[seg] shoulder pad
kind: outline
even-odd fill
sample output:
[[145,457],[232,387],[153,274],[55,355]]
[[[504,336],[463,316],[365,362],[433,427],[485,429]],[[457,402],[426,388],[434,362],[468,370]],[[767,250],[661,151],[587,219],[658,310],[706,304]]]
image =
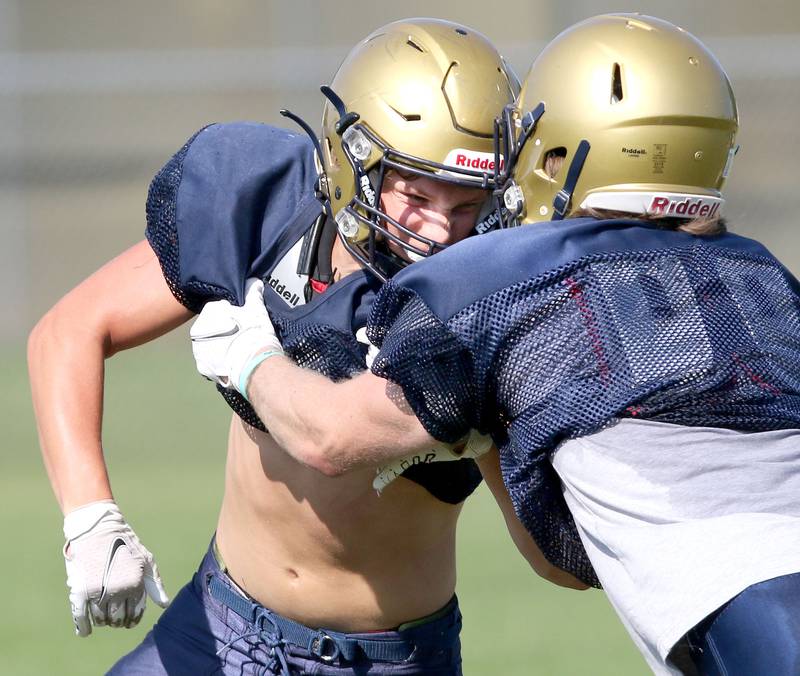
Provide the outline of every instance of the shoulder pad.
[[224,298],[239,304],[243,301],[244,281],[249,276],[265,274],[286,241],[290,229],[300,220],[308,220],[307,228],[321,208],[313,193],[317,176],[311,142],[305,136],[262,124],[242,122],[212,125],[197,132],[170,160],[152,180],[147,201],[147,237],[159,259],[167,282],[180,302],[197,313],[206,301]]

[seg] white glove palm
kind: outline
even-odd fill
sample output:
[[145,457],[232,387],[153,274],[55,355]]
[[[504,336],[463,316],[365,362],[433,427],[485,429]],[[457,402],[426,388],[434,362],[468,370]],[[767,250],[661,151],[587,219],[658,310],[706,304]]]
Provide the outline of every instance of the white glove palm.
[[114,500],[105,500],[85,505],[67,514],[64,520],[64,533],[66,540],[63,550],[66,567],[70,601],[77,636],[88,636],[92,630],[92,623],[96,626],[132,627],[138,623],[145,609],[147,594],[161,607],[166,607],[169,602],[152,555],[141,543],[122,515]]
[[235,389],[246,397],[247,380],[259,358],[283,353],[283,349],[276,335],[263,301],[263,281],[256,279],[249,279],[246,284],[245,303],[240,307],[223,300],[207,303],[190,329],[192,348],[197,368],[200,374],[226,388]]
[[429,451],[413,454],[378,468],[377,475],[373,481],[373,488],[380,493],[383,489],[412,466],[436,462],[453,461],[467,458],[476,459],[488,452],[492,447],[492,441],[489,436],[481,434],[472,429],[468,436],[463,440],[454,444],[439,443]]

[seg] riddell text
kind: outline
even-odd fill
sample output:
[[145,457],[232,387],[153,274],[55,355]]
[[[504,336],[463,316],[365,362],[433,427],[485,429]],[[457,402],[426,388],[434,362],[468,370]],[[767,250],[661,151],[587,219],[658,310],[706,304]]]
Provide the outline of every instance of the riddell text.
[[[476,157],[471,158],[463,154],[457,154],[455,160],[455,166],[476,169],[491,171],[495,169],[495,163],[493,159]],[[504,160],[500,159],[500,169],[504,169]]]

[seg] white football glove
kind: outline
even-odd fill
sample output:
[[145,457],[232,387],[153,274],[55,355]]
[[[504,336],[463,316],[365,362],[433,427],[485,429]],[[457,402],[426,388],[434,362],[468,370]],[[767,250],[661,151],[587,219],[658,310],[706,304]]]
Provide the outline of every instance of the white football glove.
[[468,436],[454,444],[439,443],[429,451],[416,453],[395,461],[390,464],[379,467],[372,487],[379,493],[388,485],[412,466],[434,462],[453,461],[468,458],[475,459],[487,453],[492,447],[492,439],[487,435],[483,435],[472,429]]
[[190,329],[192,348],[198,372],[208,379],[228,389],[236,389],[246,398],[247,382],[255,367],[268,356],[284,354],[263,301],[264,284],[260,279],[247,279],[245,290],[245,301],[243,306],[236,306],[225,300],[215,301],[207,303]]
[[92,633],[92,626],[132,627],[138,623],[145,609],[147,594],[161,607],[166,607],[169,602],[152,555],[141,543],[124,518],[114,500],[104,500],[87,504],[68,513],[64,519],[64,533],[66,540],[63,550],[66,567],[69,596],[76,635],[87,636]]

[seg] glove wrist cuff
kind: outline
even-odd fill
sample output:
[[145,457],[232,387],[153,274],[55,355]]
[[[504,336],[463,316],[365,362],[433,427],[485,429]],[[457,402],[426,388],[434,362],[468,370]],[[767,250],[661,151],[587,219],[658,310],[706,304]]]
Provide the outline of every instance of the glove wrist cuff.
[[121,512],[113,499],[105,499],[88,503],[68,512],[64,517],[63,530],[66,539],[71,540],[91,530],[102,520],[107,516],[116,516],[122,520]]

